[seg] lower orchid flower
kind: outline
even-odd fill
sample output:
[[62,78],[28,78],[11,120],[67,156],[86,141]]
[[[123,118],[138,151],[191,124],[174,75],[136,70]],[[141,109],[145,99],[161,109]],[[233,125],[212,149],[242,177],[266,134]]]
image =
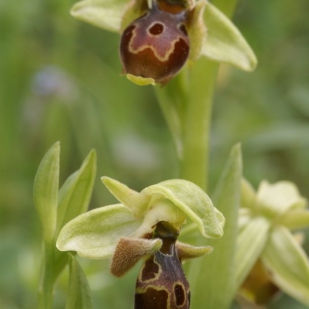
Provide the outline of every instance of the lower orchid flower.
[[111,178],[103,177],[103,182],[111,192],[121,203],[92,210],[75,218],[66,224],[60,232],[57,242],[58,249],[62,251],[75,251],[81,256],[94,259],[111,258],[110,270],[114,275],[119,277],[123,275],[141,259],[145,260],[136,282],[135,309],[150,308],[189,308],[190,300],[190,293],[189,284],[180,265],[183,260],[201,256],[212,251],[212,247],[206,246],[197,247],[177,241],[182,226],[188,221],[194,222],[203,237],[218,238],[223,235],[224,217],[213,205],[211,201],[204,191],[191,182],[183,180],[169,180],[146,188],[139,193]]

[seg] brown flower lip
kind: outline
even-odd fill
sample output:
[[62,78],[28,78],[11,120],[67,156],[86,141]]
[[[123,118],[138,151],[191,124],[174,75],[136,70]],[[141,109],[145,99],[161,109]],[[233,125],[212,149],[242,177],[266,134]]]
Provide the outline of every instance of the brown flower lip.
[[158,0],[160,2],[154,2],[148,12],[131,23],[123,32],[120,45],[120,57],[122,62],[124,74],[130,74],[138,77],[154,79],[156,83],[165,84],[173,77],[177,74],[187,61],[190,50],[190,43],[186,27],[187,10],[179,4],[171,4],[167,1]]

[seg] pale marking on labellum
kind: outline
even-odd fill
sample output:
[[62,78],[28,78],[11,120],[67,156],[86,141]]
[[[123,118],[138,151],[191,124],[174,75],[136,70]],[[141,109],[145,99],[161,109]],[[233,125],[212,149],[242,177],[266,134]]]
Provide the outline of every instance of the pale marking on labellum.
[[163,58],[157,52],[155,48],[151,45],[144,45],[136,49],[132,46],[132,42],[133,42],[136,36],[136,32],[135,29],[138,29],[136,28],[141,26],[139,25],[134,24],[135,28],[132,30],[133,34],[130,40],[129,46],[128,48],[129,52],[134,53],[132,54],[137,54],[142,51],[148,48],[152,50],[156,58],[157,58],[161,61],[164,62],[169,60],[171,54],[174,52],[176,43],[183,39],[179,34],[177,38],[170,43],[171,45],[171,49],[170,47],[168,51]]

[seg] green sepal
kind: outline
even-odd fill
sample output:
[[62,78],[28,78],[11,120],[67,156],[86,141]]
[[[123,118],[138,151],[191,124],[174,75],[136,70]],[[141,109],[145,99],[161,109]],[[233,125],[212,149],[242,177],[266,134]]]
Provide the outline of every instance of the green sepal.
[[290,210],[304,209],[306,206],[306,200],[300,194],[297,188],[294,183],[287,181],[281,181],[270,185],[267,181],[262,181],[258,189],[256,198],[257,206],[262,214],[266,217],[273,219],[277,219],[281,215]]
[[57,142],[50,148],[42,160],[39,166],[34,182],[34,203],[36,207],[42,227],[43,237],[44,242],[51,242],[55,234],[56,226],[57,213],[58,191],[59,184],[60,154],[60,144],[61,143]]
[[86,0],[75,3],[71,10],[71,15],[78,19],[91,24],[98,27],[114,32],[119,32],[121,26],[122,18],[126,8],[127,0]]
[[273,227],[273,229],[262,255],[262,261],[266,266],[272,279],[272,281],[286,293],[309,307],[309,262],[306,254],[293,236],[286,227],[280,226]]
[[57,232],[68,222],[80,214],[85,212],[88,208],[91,196],[95,178],[96,172],[96,153],[93,149],[83,162],[79,170],[72,174],[66,181],[61,188],[59,192],[58,208],[57,221]]
[[182,179],[172,179],[145,188],[141,193],[151,197],[151,204],[154,205],[160,201],[165,199],[168,200],[178,208],[190,219],[196,224],[201,234],[205,237],[214,238],[220,238],[223,234],[223,228],[225,221],[224,216],[213,205],[212,201],[202,189],[193,183]]
[[250,71],[254,70],[257,64],[257,60],[255,55],[251,48],[240,32],[234,24],[219,10],[215,6],[208,2],[205,8],[204,19],[207,31],[206,38],[201,50],[201,54],[213,60],[229,64],[246,71]]
[[90,288],[85,274],[83,270],[73,255],[69,253],[69,286],[67,298],[66,305],[65,309],[92,309],[93,307],[90,294]]
[[111,257],[115,249],[116,244],[121,237],[128,237],[138,228],[142,221],[137,220],[129,209],[120,204],[116,204],[95,209],[80,215],[66,224],[62,229],[59,234],[56,245],[60,251],[76,251],[79,255],[87,258],[96,259],[107,258]]
[[241,207],[248,208],[252,210],[256,210],[255,204],[256,200],[256,193],[254,189],[250,183],[244,178],[243,178],[241,182]]
[[[234,296],[235,258],[238,224],[237,216],[240,200],[240,187],[242,172],[242,158],[240,145],[235,145],[231,151],[212,198],[215,204],[227,219],[224,228],[224,234],[222,238],[218,239],[211,239],[207,240],[207,244],[213,247],[214,251],[206,258],[198,260],[189,266],[189,278],[191,282],[192,294],[192,309],[199,308],[199,304],[206,303],[211,308],[228,308]],[[209,281],[205,278],[213,278]]]
[[248,275],[253,266],[257,260],[260,256],[265,246],[268,239],[271,225],[270,221],[263,217],[252,217],[250,221],[246,224],[238,234],[236,250],[235,267],[235,276],[234,291],[235,293],[244,280]]
[[116,180],[105,176],[101,178],[101,179],[104,184],[111,193],[125,206],[129,208],[136,218],[141,218],[144,214],[147,208],[150,198],[136,191],[131,189],[124,184]]
[[292,230],[304,228],[309,226],[309,210],[307,209],[298,209],[294,210],[287,210],[279,220],[279,223]]

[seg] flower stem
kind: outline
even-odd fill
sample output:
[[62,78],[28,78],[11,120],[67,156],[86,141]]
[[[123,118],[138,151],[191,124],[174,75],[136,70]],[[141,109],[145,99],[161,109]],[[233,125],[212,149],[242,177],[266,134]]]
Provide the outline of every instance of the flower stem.
[[209,147],[209,139],[210,123],[212,107],[212,100],[218,65],[218,64],[204,58],[198,60],[198,65],[194,65],[190,70],[190,77],[185,115],[183,131],[183,157],[180,162],[181,170],[181,177],[193,182],[205,190],[207,189],[208,161]]

